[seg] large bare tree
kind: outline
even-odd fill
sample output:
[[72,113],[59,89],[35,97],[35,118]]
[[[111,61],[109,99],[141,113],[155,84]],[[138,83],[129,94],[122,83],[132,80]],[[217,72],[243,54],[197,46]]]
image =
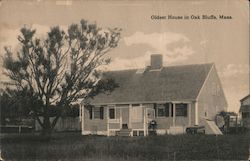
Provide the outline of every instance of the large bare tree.
[[[105,79],[101,79],[102,73],[100,66],[109,64],[111,59],[107,56],[107,52],[116,47],[117,47],[120,37],[120,33],[121,29],[116,28],[112,29],[109,28],[105,29],[97,27],[96,24],[90,24],[85,20],[81,20],[79,24],[71,24],[66,32],[58,27],[58,26],[50,28],[50,30],[44,38],[40,38],[36,37],[36,31],[37,30],[25,27],[20,29],[21,33],[18,37],[19,45],[19,49],[16,53],[12,52],[10,48],[5,47],[5,53],[3,66],[5,70],[6,75],[13,81],[17,91],[21,91],[25,93],[27,101],[39,102],[40,107],[35,106],[31,109],[34,116],[42,128],[44,134],[50,134],[64,110],[64,109],[80,99],[84,99],[88,97],[93,96],[98,93],[113,89],[117,86],[113,80]],[[51,121],[50,116],[50,108],[55,108],[59,109],[56,116]]]

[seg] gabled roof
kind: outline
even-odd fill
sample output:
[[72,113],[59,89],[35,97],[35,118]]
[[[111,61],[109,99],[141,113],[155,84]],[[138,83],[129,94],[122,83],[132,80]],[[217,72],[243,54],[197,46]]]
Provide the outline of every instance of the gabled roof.
[[193,65],[171,66],[164,67],[158,71],[146,71],[143,73],[138,73],[136,69],[130,70],[112,71],[105,73],[103,77],[108,77],[114,79],[119,86],[114,91],[109,94],[102,93],[94,97],[90,102],[92,104],[112,104],[135,103],[153,102],[168,101],[176,101],[195,100],[197,97],[213,65],[214,64],[197,64]]

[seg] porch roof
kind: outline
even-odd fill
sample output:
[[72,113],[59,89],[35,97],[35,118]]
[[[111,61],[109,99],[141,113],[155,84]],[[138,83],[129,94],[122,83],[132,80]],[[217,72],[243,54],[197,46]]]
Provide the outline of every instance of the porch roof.
[[139,103],[148,102],[178,101],[192,100],[196,100],[197,97],[213,65],[214,64],[197,64],[193,65],[172,66],[164,67],[160,70],[156,71],[152,71],[148,70],[143,73],[137,73],[138,69],[115,71],[110,71],[105,73],[104,77],[112,78],[119,86],[114,91],[109,94],[102,93],[97,95],[93,99],[89,100],[91,104],[109,104],[131,102]]

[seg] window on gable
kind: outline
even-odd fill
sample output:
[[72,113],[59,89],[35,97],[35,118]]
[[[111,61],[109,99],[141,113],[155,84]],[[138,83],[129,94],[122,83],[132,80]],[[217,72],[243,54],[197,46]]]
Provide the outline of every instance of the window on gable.
[[188,108],[187,104],[181,103],[177,104],[176,105],[176,116],[182,116],[187,117],[187,106]]
[[110,108],[109,111],[109,119],[115,119],[115,109],[114,108]]

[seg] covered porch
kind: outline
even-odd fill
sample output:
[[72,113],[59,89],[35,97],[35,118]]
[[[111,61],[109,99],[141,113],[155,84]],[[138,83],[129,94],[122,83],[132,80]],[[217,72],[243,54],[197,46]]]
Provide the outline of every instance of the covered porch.
[[[157,131],[160,135],[164,129],[166,133],[175,133],[175,128],[181,127],[190,126],[194,115],[191,114],[195,112],[196,107],[192,111],[192,102],[172,102],[168,103],[164,102],[159,102],[157,103],[141,103],[137,104],[133,103],[127,104],[118,104],[108,105],[102,106],[106,115],[103,117],[107,117],[100,122],[105,120],[107,127],[107,131],[106,135],[109,136],[121,135],[124,136],[145,136],[149,135],[149,125],[152,120],[155,120],[158,125]],[[82,125],[82,129],[84,129],[84,107],[83,104],[81,109],[80,114]],[[101,107],[101,105],[95,105],[95,107]],[[195,117],[193,120],[196,120]]]

